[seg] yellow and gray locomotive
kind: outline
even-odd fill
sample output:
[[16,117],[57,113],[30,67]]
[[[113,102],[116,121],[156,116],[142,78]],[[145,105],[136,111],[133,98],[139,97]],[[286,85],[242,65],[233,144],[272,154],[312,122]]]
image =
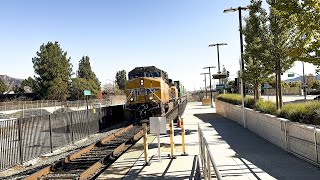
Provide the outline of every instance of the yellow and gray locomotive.
[[137,67],[128,73],[129,79],[125,86],[126,98],[126,108],[125,108],[127,116],[130,115],[131,119],[140,120],[147,119],[152,116],[161,116],[163,115],[174,107],[178,101],[179,95],[177,84],[170,79],[169,80],[166,72],[153,66],[148,66],[146,67]]

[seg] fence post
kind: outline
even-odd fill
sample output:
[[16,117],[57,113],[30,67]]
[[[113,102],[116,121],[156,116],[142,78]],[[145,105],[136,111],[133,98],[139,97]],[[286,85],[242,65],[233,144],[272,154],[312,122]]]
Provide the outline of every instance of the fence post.
[[70,115],[70,124],[71,128],[70,126],[71,130],[71,138],[73,144],[74,142],[74,133],[73,120],[73,114],[71,110]]
[[51,115],[49,115],[49,131],[50,129],[49,134],[50,144],[50,148],[51,152],[50,150],[51,154],[53,152],[53,148],[52,133],[52,126],[51,119]]
[[19,141],[18,139],[19,147],[20,162],[20,164],[23,164],[23,158],[22,143],[22,139],[21,124],[21,118],[19,118],[17,119],[18,123],[18,137]]
[[316,126],[314,126],[314,145],[315,149],[316,163],[320,162],[318,160],[317,142],[317,137]]

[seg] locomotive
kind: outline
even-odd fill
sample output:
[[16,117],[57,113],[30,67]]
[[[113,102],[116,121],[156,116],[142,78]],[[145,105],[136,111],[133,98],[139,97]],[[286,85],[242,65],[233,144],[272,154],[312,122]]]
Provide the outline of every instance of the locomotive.
[[169,111],[176,105],[179,103],[181,98],[185,96],[185,89],[183,85],[178,81],[173,81],[168,78],[168,74],[164,71],[153,66],[148,66],[144,67],[137,67],[128,73],[128,80],[125,86],[126,100],[125,109],[125,113],[126,117],[135,121],[143,120],[153,116],[162,116]]

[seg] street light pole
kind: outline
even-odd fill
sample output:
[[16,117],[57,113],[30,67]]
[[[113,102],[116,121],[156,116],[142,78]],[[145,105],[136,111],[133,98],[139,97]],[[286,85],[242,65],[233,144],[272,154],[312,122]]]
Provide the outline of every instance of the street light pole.
[[212,95],[211,82],[211,68],[216,68],[213,66],[208,66],[210,67],[205,67],[202,69],[209,69],[209,75],[210,83],[210,87],[209,85],[211,100],[210,98],[211,103],[211,107],[213,107],[212,97],[213,99]]
[[[247,7],[243,7],[239,6],[238,8],[233,8],[225,9],[223,12],[225,13],[238,11],[239,13],[239,24],[240,40],[241,58],[240,56],[241,60],[241,67],[243,71],[244,69],[244,62],[242,57],[243,53],[243,43],[242,26],[242,18],[241,11],[244,10],[249,10],[249,8]],[[244,84],[240,85],[242,86],[243,95],[245,98],[245,88]]]
[[[218,74],[221,74],[220,67],[219,51],[219,46],[226,45],[228,44],[226,43],[215,43],[217,44],[212,44],[207,47],[212,47],[217,46],[217,50],[218,62]],[[221,84],[221,79],[219,79],[219,84]]]
[[[243,7],[239,6],[238,8],[234,8],[226,9],[223,11],[225,13],[238,11],[239,13],[239,23],[240,41],[240,48],[241,52],[240,61],[240,71],[241,77],[243,74],[244,66],[244,62],[242,57],[243,53],[243,45],[242,28],[242,17],[241,12],[242,10],[246,10],[250,9],[247,7]],[[243,79],[241,78],[240,77],[241,87],[242,104],[242,108],[243,124],[244,128],[246,128],[246,123],[245,112],[244,105],[245,91],[245,87],[243,83]]]
[[[202,73],[199,75],[204,75],[205,81],[204,79],[205,83],[205,93],[207,99],[207,94],[206,81],[206,75],[210,73]],[[210,77],[210,76],[209,75],[209,77]]]

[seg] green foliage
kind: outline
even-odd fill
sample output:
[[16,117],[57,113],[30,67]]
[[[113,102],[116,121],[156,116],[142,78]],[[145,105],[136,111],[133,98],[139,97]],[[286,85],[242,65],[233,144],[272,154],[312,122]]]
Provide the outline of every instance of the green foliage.
[[302,1],[294,0],[282,0],[277,2],[274,6],[277,11],[277,14],[283,19],[285,24],[290,27],[290,32],[291,36],[287,39],[291,42],[293,42],[290,48],[290,57],[312,63],[319,66],[320,64],[320,5],[319,0],[306,0]]
[[[221,94],[217,96],[217,99],[222,101],[227,102],[231,104],[237,105],[241,105],[242,103],[242,99],[241,95],[237,94]],[[244,101],[244,103],[245,107],[252,108],[254,107],[255,101],[254,99],[248,96],[247,95]]]
[[320,80],[319,80],[315,81],[315,82],[312,87],[312,89],[320,89]]
[[316,77],[312,74],[308,74],[306,77],[306,83],[309,89],[311,89],[316,82]]
[[79,62],[78,74],[78,78],[80,78],[74,83],[78,83],[79,81],[84,84],[79,86],[77,85],[73,85],[73,90],[75,90],[76,91],[71,93],[74,94],[78,94],[79,91],[82,90],[82,94],[85,89],[91,90],[92,94],[92,97],[95,98],[97,97],[101,90],[101,84],[100,82],[93,71],[92,71],[90,63],[90,58],[87,56],[83,56]]
[[89,89],[87,84],[88,84],[86,79],[82,78],[73,78],[72,81],[71,90],[71,94],[70,99],[73,100],[81,100],[85,98],[84,95],[84,90]]
[[249,17],[245,19],[246,25],[244,29],[243,28],[243,33],[245,37],[245,50],[243,55],[243,59],[246,65],[244,70],[243,77],[245,82],[253,85],[254,91],[254,97],[257,101],[260,97],[259,89],[260,85],[265,79],[267,77],[272,73],[272,65],[268,62],[269,58],[269,51],[270,41],[268,35],[267,18],[267,14],[265,10],[261,7],[262,1],[251,0],[250,8]]
[[278,111],[278,115],[281,117],[286,118],[292,121],[297,122],[311,124],[319,124],[320,120],[320,102],[318,101],[308,101],[310,102],[296,103],[292,103],[284,105],[282,109]]
[[39,91],[39,87],[38,82],[31,77],[27,77],[29,78],[23,80],[21,83],[20,88],[19,86],[18,91],[19,93],[23,93],[25,92],[24,88],[25,86],[30,87],[32,92],[37,93]]
[[275,115],[276,115],[277,110],[276,105],[275,103],[271,101],[259,100],[260,101],[256,102],[254,108],[255,106],[255,110],[260,111],[264,113]]
[[7,86],[4,81],[0,78],[0,92],[1,94],[7,91]]
[[116,74],[116,77],[115,77],[117,85],[118,85],[119,89],[124,90],[126,82],[127,82],[127,75],[125,70],[120,70],[122,71],[118,71]]
[[70,58],[67,58],[67,53],[62,50],[58,42],[49,42],[46,44],[42,44],[40,47],[40,51],[37,52],[37,56],[32,59],[34,70],[37,75],[36,80],[39,85],[39,94],[42,98],[46,99],[59,100],[66,100],[70,96],[69,91],[72,70],[72,66],[70,62]]
[[[285,118],[291,121],[309,124],[315,124],[319,125],[320,123],[320,101],[311,101],[299,103],[293,103],[285,104],[282,109],[281,109],[277,111],[276,105],[274,102],[261,100],[255,102],[253,98],[247,97],[245,100],[245,106],[249,108],[254,109],[261,112],[275,115],[279,117]],[[241,95],[237,94],[220,94],[217,98],[218,100],[237,105],[241,105]]]

